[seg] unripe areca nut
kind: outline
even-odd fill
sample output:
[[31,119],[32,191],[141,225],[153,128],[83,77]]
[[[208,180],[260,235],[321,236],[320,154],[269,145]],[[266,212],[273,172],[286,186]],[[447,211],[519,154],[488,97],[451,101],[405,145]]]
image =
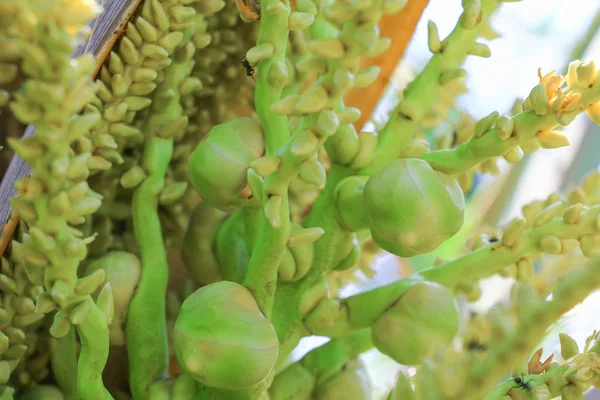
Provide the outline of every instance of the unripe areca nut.
[[369,220],[370,229],[374,242],[387,251],[402,257],[410,257],[431,252],[458,231],[463,224],[465,203],[463,192],[455,179],[448,175],[438,172],[431,168],[427,162],[419,159],[398,159],[373,175],[367,182],[364,189],[364,201]]
[[251,162],[262,156],[265,150],[264,139],[260,126],[254,119],[248,117],[231,119],[223,124],[214,126],[191,154],[188,162],[192,184],[205,202],[213,207],[226,211],[231,211],[246,204],[249,196],[243,194],[242,190],[247,181],[247,171]]
[[315,400],[345,400],[349,399],[356,400],[368,400],[372,399],[372,389],[368,374],[362,362],[358,359],[352,359],[346,363],[341,372],[319,385],[315,393]]
[[419,282],[413,286],[392,306],[383,313],[372,326],[372,335],[373,341],[378,350],[394,359],[398,363],[406,365],[417,365],[437,347],[448,347],[459,330],[459,309],[454,295],[450,289],[433,282]]
[[224,389],[235,390],[251,387],[265,380],[273,369],[278,356],[279,344],[274,327],[263,315],[250,291],[240,284],[227,281],[221,281],[200,288],[187,298],[183,303],[176,321],[173,336],[173,344],[177,360],[184,371],[207,386]]

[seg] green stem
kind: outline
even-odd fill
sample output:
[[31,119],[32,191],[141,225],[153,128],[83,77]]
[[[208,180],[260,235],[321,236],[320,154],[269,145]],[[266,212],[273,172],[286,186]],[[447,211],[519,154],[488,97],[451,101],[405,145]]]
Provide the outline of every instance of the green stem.
[[[513,247],[505,246],[501,241],[491,244],[441,266],[430,268],[391,284],[343,299],[329,299],[322,301],[319,305],[305,320],[306,327],[314,334],[339,337],[353,331],[371,326],[380,315],[417,281],[421,279],[436,282],[451,288],[461,282],[474,280],[489,276],[497,271],[522,259],[541,252],[539,245],[541,239],[548,235],[554,235],[561,239],[573,239],[597,232],[596,222],[600,212],[600,206],[593,206],[583,214],[578,224],[566,224],[562,218],[558,218],[541,226],[525,231]],[[369,303],[369,308],[363,305]]]
[[259,307],[265,316],[270,319],[271,317],[277,281],[278,268],[283,258],[287,245],[287,241],[291,232],[291,222],[289,218],[289,214],[288,195],[282,196],[281,213],[281,225],[278,227],[273,227],[271,223],[263,217],[261,234],[250,259],[248,266],[248,271],[243,283],[253,294],[257,302]]
[[[283,86],[270,84],[269,76],[274,63],[285,63],[285,59],[289,33],[288,22],[290,11],[289,0],[266,0],[261,3],[261,14],[260,27],[257,40],[257,45],[268,43],[272,44],[274,48],[273,57],[258,62],[258,76],[256,82],[255,96],[256,101],[255,107],[260,120],[264,135],[268,155],[274,154],[286,143],[290,135],[287,117],[275,114],[271,109],[272,105],[281,99]],[[268,8],[283,5],[286,11],[279,14],[269,13]]]
[[[359,172],[363,175],[371,175],[400,156],[404,148],[409,142],[419,123],[431,108],[437,99],[443,87],[440,82],[440,78],[443,72],[457,69],[464,63],[480,32],[479,24],[471,28],[464,28],[462,21],[462,17],[452,32],[442,43],[442,49],[432,57],[425,68],[411,83],[403,98],[379,135],[374,161]],[[498,0],[483,0],[481,6],[485,16],[489,15],[498,4]],[[471,0],[465,2],[465,7],[477,2]]]
[[469,374],[469,379],[472,383],[459,398],[472,399],[479,398],[486,388],[493,384],[513,366],[519,364],[531,348],[543,338],[547,328],[554,323],[561,316],[583,300],[600,285],[600,262],[596,261],[577,271],[569,272],[559,287],[553,294],[552,300],[548,302],[542,302],[526,321],[521,324],[518,329],[502,342],[492,347],[484,361],[473,366]]
[[[497,225],[510,200],[514,198],[514,194],[519,186],[521,175],[526,169],[530,163],[532,154],[528,153],[524,157],[517,165],[512,168],[500,191],[500,195],[495,199],[486,216],[483,222],[492,226]],[[566,74],[568,69],[568,65],[571,60],[581,60],[589,47],[592,40],[596,35],[600,27],[600,10],[598,10],[586,32],[573,49],[564,66],[559,69],[562,74]],[[581,145],[580,149],[586,149],[584,137],[584,144]],[[571,164],[571,168],[579,163],[576,162]],[[564,179],[561,186],[565,184]],[[593,145],[587,148],[594,148]]]
[[112,400],[113,398],[103,384],[102,375],[103,369],[107,362],[109,350],[109,332],[107,318],[90,297],[86,301],[90,303],[90,310],[88,314],[81,324],[77,325],[77,329],[82,346],[78,363],[77,384],[79,396],[86,400]]
[[[416,283],[423,280],[420,276],[414,275],[384,286],[343,299],[329,299],[321,301],[315,310],[309,314],[305,320],[305,325],[313,334],[334,337],[343,337],[357,331],[369,328],[391,305],[395,304],[406,291]],[[367,303],[370,307],[364,307]]]
[[158,214],[158,196],[163,187],[165,177],[173,151],[173,140],[153,137],[146,140],[142,165],[149,175],[134,191],[132,205],[133,228],[139,246],[142,263],[141,279],[136,292],[129,306],[126,328],[126,335],[130,369],[130,385],[135,399],[146,399],[148,385],[165,375],[168,368],[168,352],[165,297],[168,278],[168,263],[162,235],[161,223]]
[[[289,153],[289,143],[290,135],[287,117],[278,115],[271,110],[271,106],[281,99],[283,85],[272,82],[278,68],[284,66],[289,32],[288,21],[290,10],[289,1],[267,0],[260,5],[262,10],[260,28],[257,40],[257,45],[270,43],[274,49],[272,57],[258,62],[258,76],[255,93],[257,115],[260,119],[266,145],[267,156],[277,153]],[[278,194],[281,202],[278,210],[274,211],[280,221],[276,227],[267,217],[263,218],[258,240],[253,247],[251,257],[248,264],[248,271],[243,283],[253,294],[261,311],[269,319],[271,315],[277,282],[277,271],[285,253],[287,241],[291,233],[287,188],[292,175],[283,159],[279,170],[265,180],[265,201],[270,200],[275,193],[268,189],[269,183],[278,180],[280,184]],[[271,12],[278,8],[282,12]]]
[[57,345],[52,353],[51,360],[52,372],[58,384],[66,396],[68,400],[74,400],[79,397],[77,387],[77,345],[75,331],[74,329],[70,329],[66,336],[58,339],[53,339]]
[[576,224],[568,224],[561,218],[557,218],[541,226],[524,231],[518,241],[513,247],[508,247],[499,242],[493,243],[438,267],[434,267],[421,271],[420,275],[427,280],[434,281],[451,288],[460,282],[480,279],[491,275],[502,268],[515,263],[522,258],[541,252],[539,245],[540,240],[547,235],[553,235],[561,239],[576,239],[589,234],[597,233],[596,221],[600,213],[600,205],[589,208],[583,215],[580,222]]
[[327,379],[327,375],[337,372],[346,363],[374,347],[371,335],[371,330],[367,328],[358,331],[343,337],[333,339],[323,345],[312,350],[303,357],[299,362],[309,370],[320,380]]

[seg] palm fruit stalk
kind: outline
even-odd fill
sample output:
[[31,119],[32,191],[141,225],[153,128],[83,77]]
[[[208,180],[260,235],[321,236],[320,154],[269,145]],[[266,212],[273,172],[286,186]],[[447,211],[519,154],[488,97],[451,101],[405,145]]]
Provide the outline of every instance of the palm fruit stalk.
[[135,398],[146,398],[149,385],[155,381],[165,377],[168,370],[168,351],[165,301],[167,292],[168,268],[166,253],[158,211],[160,196],[166,190],[165,177],[172,156],[175,137],[182,135],[188,122],[181,107],[179,88],[185,84],[193,66],[194,44],[190,41],[196,29],[195,9],[187,5],[167,2],[159,5],[162,13],[155,14],[157,23],[164,24],[163,28],[171,30],[171,35],[178,35],[177,43],[171,48],[172,56],[153,94],[151,110],[141,129],[145,138],[143,154],[141,159],[142,179],[135,185],[132,202],[133,231],[139,248],[142,265],[139,285],[129,305],[126,327],[126,338],[128,351],[131,389]]
[[461,66],[469,54],[485,57],[489,55],[489,48],[484,44],[475,42],[479,35],[484,15],[489,15],[501,1],[495,0],[489,0],[477,1],[463,1],[463,12],[457,25],[447,38],[440,41],[435,23],[429,22],[429,32],[428,45],[434,55],[425,68],[410,84],[405,90],[403,98],[393,112],[385,126],[379,133],[379,139],[373,162],[362,170],[362,174],[369,175],[396,158],[401,154],[403,148],[407,146],[419,123],[427,114],[436,100],[443,91],[443,87],[455,80],[464,77],[466,72]]

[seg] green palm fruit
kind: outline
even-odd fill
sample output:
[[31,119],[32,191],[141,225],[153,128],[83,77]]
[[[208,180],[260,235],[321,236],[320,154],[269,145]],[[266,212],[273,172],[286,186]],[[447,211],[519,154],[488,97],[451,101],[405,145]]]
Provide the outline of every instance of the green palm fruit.
[[236,118],[219,125],[213,127],[192,153],[188,161],[191,181],[196,190],[207,204],[225,211],[231,211],[247,203],[250,194],[243,190],[247,180],[247,173],[250,163],[264,154],[265,148],[263,134],[259,125],[253,118]]
[[436,283],[428,282],[419,282],[414,285],[394,304],[383,313],[372,326],[372,336],[375,346],[383,353],[391,357],[400,364],[411,365],[419,364],[423,358],[429,355],[438,347],[448,347],[458,331],[460,318],[457,302],[451,290]]
[[260,311],[256,302],[250,291],[243,286],[234,282],[220,281],[200,288],[187,298],[182,305],[173,334],[173,343],[176,357],[183,370],[205,385],[217,388],[235,390],[251,387],[263,381],[272,372],[279,353],[279,343],[273,326]]
[[352,359],[345,364],[341,371],[330,379],[319,385],[315,392],[315,400],[345,400],[349,399],[358,400],[367,400],[372,398],[372,386],[367,372],[362,362],[358,359]]
[[[126,311],[135,289],[139,282],[141,270],[141,261],[135,254],[119,251],[114,251],[106,254],[102,257],[91,262],[85,267],[85,275],[88,276],[101,269],[105,272],[105,282],[111,283],[114,300],[114,315],[112,323],[109,328],[110,340],[111,345],[125,345],[124,321]],[[104,285],[97,289],[98,294]]]
[[436,171],[425,162],[418,159],[398,159],[379,171],[368,180],[364,189],[364,202],[369,219],[370,228],[374,241],[382,248],[394,254],[404,257],[409,257],[431,252],[460,229],[463,223],[465,203],[463,193],[459,185],[452,177]]

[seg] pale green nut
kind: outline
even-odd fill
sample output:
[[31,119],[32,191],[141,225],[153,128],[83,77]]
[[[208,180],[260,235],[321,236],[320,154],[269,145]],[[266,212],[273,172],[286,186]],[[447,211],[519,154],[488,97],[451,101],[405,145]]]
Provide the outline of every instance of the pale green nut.
[[[111,324],[109,328],[110,340],[111,345],[115,345],[120,346],[125,344],[124,322],[126,311],[134,291],[140,280],[141,268],[141,261],[135,254],[119,251],[114,251],[106,254],[102,257],[91,262],[85,267],[85,276],[90,275],[100,269],[105,270],[105,282],[111,283],[114,301],[114,316]],[[95,292],[99,293],[104,284],[101,287]]]
[[358,359],[354,359],[347,362],[341,372],[326,381],[318,386],[315,392],[315,400],[368,400],[372,399],[372,386],[367,372],[362,362]]
[[259,124],[252,118],[246,117],[232,119],[222,124],[214,126],[191,154],[188,162],[191,181],[196,190],[205,202],[213,207],[226,211],[231,211],[246,204],[251,194],[250,190],[244,190],[247,182],[247,172],[251,162],[262,156],[265,151],[264,137]]
[[420,364],[424,357],[429,356],[436,348],[449,346],[458,331],[460,319],[458,305],[451,290],[436,283],[430,282],[419,282],[413,286],[392,306],[383,313],[372,326],[372,338],[377,349],[401,364],[408,365]]
[[256,301],[248,289],[234,282],[221,281],[200,288],[187,298],[182,305],[173,333],[173,344],[176,357],[183,370],[205,385],[217,388],[235,390],[251,387],[265,380],[272,371],[278,356],[279,344],[274,327],[264,316],[259,309]]
[[463,224],[465,203],[463,192],[454,178],[434,170],[424,161],[417,159],[398,159],[379,171],[368,180],[364,189],[364,202],[373,239],[383,249],[401,257],[410,257],[431,252],[458,231]]

